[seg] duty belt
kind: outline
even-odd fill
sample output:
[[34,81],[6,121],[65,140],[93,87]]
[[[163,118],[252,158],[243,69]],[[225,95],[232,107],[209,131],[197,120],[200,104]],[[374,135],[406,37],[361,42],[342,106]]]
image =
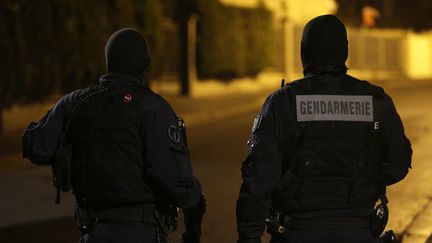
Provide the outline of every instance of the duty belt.
[[369,218],[349,217],[324,217],[320,218],[291,218],[289,222],[289,229],[309,229],[311,228],[318,229],[369,229]]
[[137,223],[152,224],[156,224],[156,220],[154,216],[154,206],[150,204],[146,204],[142,205],[136,205],[124,207],[112,208],[104,210],[93,210],[78,208],[79,212],[78,217],[94,218],[96,223]]

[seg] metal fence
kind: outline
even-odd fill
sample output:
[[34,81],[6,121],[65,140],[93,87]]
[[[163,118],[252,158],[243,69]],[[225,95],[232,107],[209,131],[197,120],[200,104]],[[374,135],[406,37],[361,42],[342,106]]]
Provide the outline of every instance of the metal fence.
[[348,61],[349,66],[354,69],[378,69],[393,72],[403,73],[403,63],[404,57],[403,44],[406,34],[400,31],[378,30],[373,30],[351,29],[349,32],[349,47],[350,53]]
[[[398,30],[382,30],[378,29],[374,30],[364,29],[348,29],[349,51],[349,55],[347,65],[350,69],[362,72],[380,72],[382,74],[390,76],[399,76],[404,75],[404,69],[405,51],[404,43],[406,36],[405,32]],[[291,44],[286,46],[291,46],[292,50],[287,50],[286,55],[294,55],[287,60],[292,60],[292,64],[286,69],[297,74],[302,72],[302,65],[300,55],[300,46],[303,28],[304,26],[294,25],[291,31],[291,35],[287,35],[286,42],[291,42]]]

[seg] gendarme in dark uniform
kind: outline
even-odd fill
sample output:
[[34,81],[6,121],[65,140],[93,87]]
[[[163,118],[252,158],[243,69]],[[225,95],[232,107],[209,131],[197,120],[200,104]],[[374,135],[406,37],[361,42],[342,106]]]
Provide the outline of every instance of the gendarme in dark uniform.
[[[385,187],[401,180],[406,176],[411,163],[412,150],[409,141],[405,135],[401,120],[390,97],[381,88],[346,74],[347,69],[345,63],[348,53],[348,44],[345,26],[333,15],[324,15],[311,20],[304,28],[301,46],[301,52],[305,78],[293,82],[277,91],[268,97],[259,115],[255,118],[247,156],[242,167],[243,182],[237,204],[237,215],[239,243],[260,242],[265,229],[266,221],[273,236],[272,242],[306,243],[381,242],[377,237],[385,223],[386,206]],[[381,201],[380,211],[374,209],[376,201]]]
[[201,195],[200,183],[194,178],[189,158],[189,153],[181,134],[176,115],[169,104],[161,97],[143,85],[144,73],[150,63],[148,45],[143,35],[134,29],[122,29],[113,34],[108,41],[105,50],[108,73],[100,78],[100,82],[88,88],[72,92],[61,98],[39,123],[30,124],[23,137],[24,155],[36,164],[50,164],[55,161],[59,149],[64,150],[62,143],[69,144],[70,155],[71,185],[77,201],[77,218],[84,230],[82,242],[122,242],[126,243],[143,242],[162,242],[161,235],[155,232],[161,230],[155,211],[155,205],[168,208],[176,214],[176,207],[187,209],[197,204]]

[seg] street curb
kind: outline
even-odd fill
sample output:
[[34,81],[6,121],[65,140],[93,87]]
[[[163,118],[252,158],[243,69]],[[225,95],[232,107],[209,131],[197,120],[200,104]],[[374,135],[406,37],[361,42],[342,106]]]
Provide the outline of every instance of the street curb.
[[402,243],[428,243],[432,242],[432,200],[430,200],[421,211],[417,215],[408,227],[406,231],[403,235]]

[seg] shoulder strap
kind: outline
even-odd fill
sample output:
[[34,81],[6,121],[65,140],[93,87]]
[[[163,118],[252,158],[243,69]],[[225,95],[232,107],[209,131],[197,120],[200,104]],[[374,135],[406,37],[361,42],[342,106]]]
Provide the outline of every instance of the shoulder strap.
[[92,89],[92,86],[88,89],[84,90],[84,91],[78,98],[74,103],[72,107],[67,120],[66,123],[64,131],[66,132],[70,126],[72,119],[76,113],[80,110],[83,105],[87,104],[88,101],[93,97],[104,94],[110,90],[110,87],[96,87]]

